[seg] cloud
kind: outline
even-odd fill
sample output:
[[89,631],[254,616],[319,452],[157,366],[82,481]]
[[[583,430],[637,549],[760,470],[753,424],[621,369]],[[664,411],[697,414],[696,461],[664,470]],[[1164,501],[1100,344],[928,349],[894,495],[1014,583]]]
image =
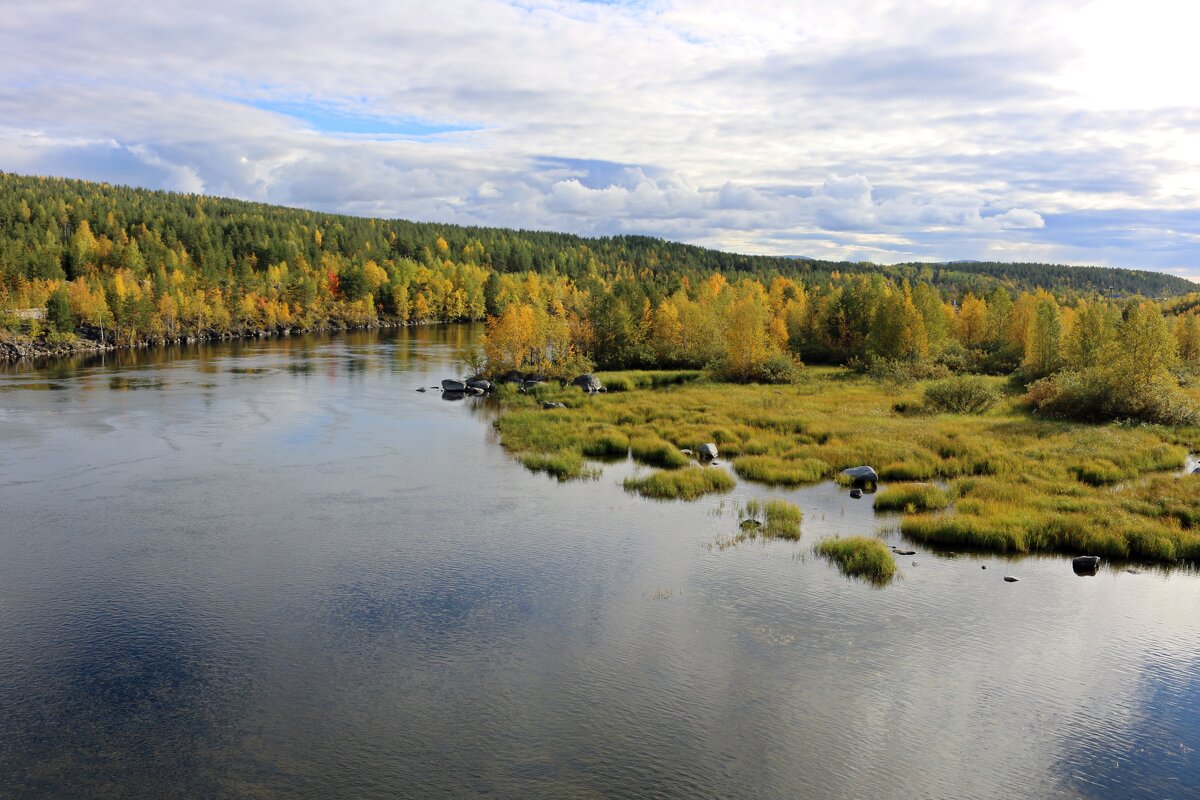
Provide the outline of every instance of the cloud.
[[[1200,261],[1200,221],[1178,210],[1200,206],[1200,114],[1170,93],[1157,105],[1098,102],[1095,85],[1081,83],[1080,66],[1104,57],[1112,28],[1095,5],[1075,0],[899,3],[748,0],[735,6],[715,0],[586,3],[569,0],[463,0],[454,4],[344,2],[335,8],[311,0],[192,4],[179,0],[111,6],[16,0],[0,22],[0,169],[74,176],[186,191],[200,191],[349,213],[602,234],[639,232],[745,251],[888,260],[996,257],[1186,267]],[[1142,25],[1170,29],[1179,23],[1153,2]],[[1086,10],[1093,39],[1071,26]]]

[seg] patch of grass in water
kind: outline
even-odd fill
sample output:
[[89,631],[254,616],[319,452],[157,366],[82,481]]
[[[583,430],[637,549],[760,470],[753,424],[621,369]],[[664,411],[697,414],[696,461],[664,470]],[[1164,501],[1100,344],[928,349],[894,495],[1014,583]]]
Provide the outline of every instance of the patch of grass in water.
[[750,455],[734,458],[733,467],[738,476],[745,479],[771,485],[786,485],[790,486],[820,482],[832,471],[827,463],[815,458],[789,459],[767,455]]
[[901,483],[889,485],[881,489],[875,494],[874,507],[876,511],[898,511],[908,513],[945,509],[949,504],[949,493],[931,484],[923,483]]
[[690,459],[671,443],[653,435],[634,436],[629,441],[630,451],[635,459],[643,463],[666,468],[673,469],[685,466],[690,463]]
[[565,450],[550,452],[524,452],[517,455],[518,460],[527,468],[535,472],[544,472],[562,481],[580,478],[593,478],[597,476],[596,471],[586,468],[583,458],[578,452]]
[[629,477],[624,482],[624,488],[648,498],[657,499],[676,499],[693,500],[708,494],[728,492],[735,486],[734,480],[727,472],[718,468],[693,466],[672,470],[659,470],[643,478]]
[[877,585],[884,585],[893,579],[896,569],[894,557],[881,540],[863,536],[827,539],[818,544],[815,549],[817,553],[835,563],[846,576],[861,577]]
[[801,534],[801,522],[803,518],[802,510],[790,501],[776,500],[767,500],[764,510],[764,517],[765,521],[764,532],[767,536],[797,540]]

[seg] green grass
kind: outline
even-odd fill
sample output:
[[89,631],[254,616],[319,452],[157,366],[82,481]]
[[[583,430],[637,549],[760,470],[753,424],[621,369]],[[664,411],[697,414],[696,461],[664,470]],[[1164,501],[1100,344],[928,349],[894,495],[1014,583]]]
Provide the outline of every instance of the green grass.
[[835,563],[845,575],[864,578],[878,585],[886,584],[894,577],[896,569],[894,557],[881,540],[868,537],[856,536],[854,537],[826,539],[818,544],[815,549],[817,553]]
[[763,513],[765,521],[763,529],[765,535],[779,538],[798,539],[801,534],[801,525],[803,514],[800,508],[794,504],[783,500],[768,500],[765,505]]
[[876,511],[897,511],[910,513],[943,509],[949,505],[950,500],[948,492],[930,484],[909,484],[902,483],[889,485],[875,493],[874,506]]
[[[906,511],[901,528],[919,541],[1013,553],[1052,551],[1163,561],[1200,558],[1200,476],[1176,479],[1163,473],[1183,467],[1188,450],[1200,446],[1200,428],[1113,424],[1099,425],[1044,419],[1030,413],[1014,390],[997,380],[994,387],[1005,393],[985,414],[899,414],[892,410],[896,402],[920,404],[925,386],[921,381],[897,390],[841,368],[807,367],[803,382],[789,386],[737,385],[700,380],[695,372],[619,373],[631,383],[626,393],[586,396],[573,387],[540,386],[537,398],[501,388],[502,413],[496,424],[503,445],[536,468],[567,478],[587,474],[586,458],[624,458],[629,451],[640,462],[688,474],[674,480],[654,476],[644,493],[649,496],[694,498],[726,489],[733,480],[720,469],[722,487],[699,486],[681,450],[714,441],[741,481],[791,487],[837,476],[844,467],[872,464],[888,485],[876,497],[877,510]],[[942,481],[947,489],[919,489],[895,484]],[[565,409],[542,411],[543,399],[568,403]],[[633,492],[643,479],[630,482]]]
[[629,440],[630,451],[635,459],[643,463],[671,469],[682,467],[690,463],[690,459],[685,455],[673,444],[655,435],[640,435]]
[[627,478],[624,483],[624,489],[652,499],[673,499],[694,500],[708,494],[728,492],[735,486],[734,479],[724,470],[717,468],[693,466],[675,470],[660,470],[642,478]]
[[791,486],[818,482],[828,476],[832,470],[826,462],[815,458],[785,459],[778,456],[762,455],[750,455],[734,458],[733,467],[739,477],[765,484]]
[[545,472],[557,478],[561,481],[584,477],[595,477],[593,472],[585,468],[583,457],[577,452],[561,450],[553,452],[525,452],[517,455],[518,460],[527,468],[536,472]]

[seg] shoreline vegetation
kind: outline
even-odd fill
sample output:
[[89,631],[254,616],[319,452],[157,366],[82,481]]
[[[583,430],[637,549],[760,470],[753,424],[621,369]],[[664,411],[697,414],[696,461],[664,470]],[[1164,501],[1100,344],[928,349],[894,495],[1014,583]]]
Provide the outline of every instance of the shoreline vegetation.
[[[1015,555],[1044,552],[1158,563],[1200,561],[1200,476],[1181,474],[1200,428],[1125,422],[1099,424],[1049,419],[1032,412],[1020,387],[999,376],[981,379],[995,396],[984,413],[953,413],[927,409],[915,414],[933,380],[894,385],[843,367],[808,367],[799,381],[786,386],[721,382],[696,372],[596,373],[600,381],[623,389],[596,395],[550,382],[526,389],[503,383],[495,390],[504,411],[495,423],[503,446],[536,472],[539,458],[553,460],[557,479],[595,478],[605,459],[628,457],[652,471],[625,480],[626,490],[651,498],[691,500],[732,490],[736,478],[753,485],[795,487],[838,478],[842,469],[863,464],[876,465],[881,480],[874,507],[885,525],[893,518],[905,539],[940,548]],[[706,442],[716,443],[721,456],[716,465],[692,455]]]

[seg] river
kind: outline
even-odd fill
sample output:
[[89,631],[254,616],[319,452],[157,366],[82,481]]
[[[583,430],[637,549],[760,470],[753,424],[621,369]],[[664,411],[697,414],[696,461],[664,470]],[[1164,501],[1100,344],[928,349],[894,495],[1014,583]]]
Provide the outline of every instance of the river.
[[[785,492],[741,484],[730,496],[689,503],[644,501],[621,490],[631,463],[607,464],[598,480],[562,484],[524,469],[498,445],[487,400],[445,401],[433,386],[458,372],[455,354],[481,331],[461,325],[215,344],[0,369],[0,797],[507,798],[1176,798],[1200,795],[1200,578],[1194,572],[1104,567],[1096,577],[1076,577],[1064,557],[1002,558],[929,553],[899,558],[901,577],[882,589],[845,577],[811,551],[823,536],[870,532],[889,522],[832,484]],[[774,495],[796,500],[806,512],[801,541],[712,546],[736,529],[733,501]]]

